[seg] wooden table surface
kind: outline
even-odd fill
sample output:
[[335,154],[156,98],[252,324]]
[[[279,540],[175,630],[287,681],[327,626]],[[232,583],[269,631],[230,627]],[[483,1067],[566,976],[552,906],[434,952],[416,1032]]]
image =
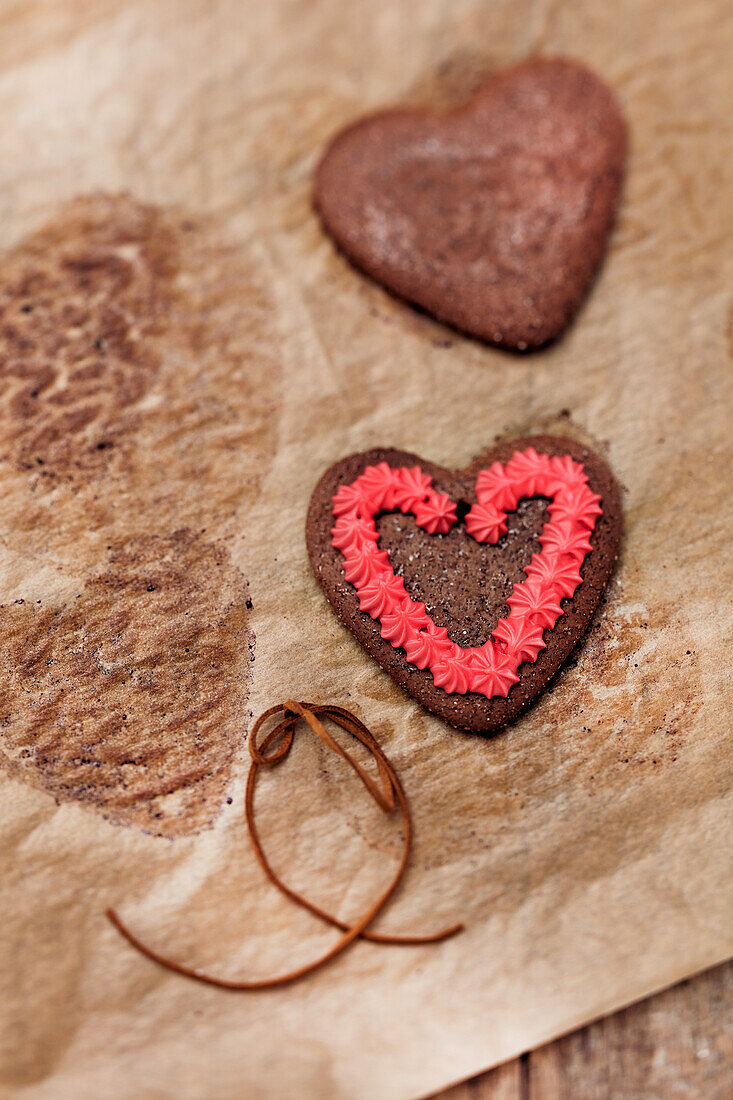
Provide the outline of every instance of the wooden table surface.
[[434,1100],[679,1100],[731,1100],[733,1092],[733,960],[536,1050],[435,1096]]

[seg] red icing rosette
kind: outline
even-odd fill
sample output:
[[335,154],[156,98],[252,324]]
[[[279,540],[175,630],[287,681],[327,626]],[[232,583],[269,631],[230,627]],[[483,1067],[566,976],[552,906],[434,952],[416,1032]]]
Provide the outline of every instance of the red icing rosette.
[[430,619],[427,627],[405,642],[404,648],[408,661],[420,669],[428,667],[433,668],[441,658],[446,656],[453,652],[454,643],[450,639],[446,629],[438,626]]
[[540,537],[542,552],[534,554],[525,571],[527,579],[515,585],[509,598],[510,614],[498,623],[489,640],[483,646],[463,648],[451,640],[446,630],[432,622],[424,607],[408,595],[402,578],[395,575],[387,553],[380,549],[375,520],[378,513],[395,509],[414,515],[416,522],[431,534],[446,534],[457,521],[456,505],[446,493],[437,493],[430,478],[419,466],[391,468],[386,461],[366,468],[353,483],[340,486],[333,499],[332,543],[344,556],[344,576],[357,590],[361,610],[379,622],[381,636],[405,652],[408,662],[431,672],[436,686],[450,693],[476,692],[490,698],[505,697],[519,678],[518,667],[525,661],[534,662],[545,645],[543,631],[552,628],[563,613],[561,601],[572,596],[582,581],[580,568],[591,547],[590,537],[602,512],[600,497],[590,490],[583,466],[568,456],[547,456],[530,447],[514,453],[505,466],[497,462],[479,472],[476,481],[476,502],[465,517],[466,532],[478,541],[494,545],[507,531],[507,512],[515,509],[522,498],[539,495],[549,497],[548,518]]
[[515,484],[505,467],[498,462],[494,462],[491,466],[478,474],[476,484],[476,494],[479,502],[491,504],[504,511],[510,511],[515,509],[518,502]]
[[351,514],[361,514],[362,507],[368,507],[368,503],[362,487],[357,481],[340,487],[333,499],[333,513],[335,517]]
[[515,486],[520,498],[534,496],[543,493],[547,483],[547,456],[539,454],[531,447],[524,451],[515,453],[506,465],[506,472]]
[[446,493],[440,494],[430,493],[425,501],[416,504],[412,510],[418,524],[431,534],[439,533],[444,534],[448,532],[456,521],[457,517],[456,508],[450,497]]
[[432,480],[429,475],[424,474],[420,467],[416,466],[411,468],[402,468],[394,472],[398,475],[394,480],[393,498],[395,507],[403,511],[412,511],[417,504],[424,502],[429,494]]
[[507,533],[506,512],[493,504],[479,502],[472,507],[466,517],[465,523],[467,532],[479,542],[484,542],[490,544],[496,543],[501,536]]
[[378,535],[373,523],[361,518],[358,514],[351,512],[340,516],[331,531],[333,545],[345,554],[352,549],[363,549],[367,542],[378,542]]
[[506,697],[513,684],[519,680],[516,670],[521,662],[518,656],[493,643],[489,643],[472,651],[466,651],[469,655],[465,662],[470,670],[469,690],[478,692],[489,698],[496,696]]
[[381,617],[382,613],[388,610],[396,604],[408,597],[404,584],[403,578],[396,575],[390,570],[384,575],[377,573],[365,584],[359,588],[359,597],[360,609],[366,612],[373,618],[377,619]]
[[429,666],[433,675],[435,685],[442,688],[448,693],[455,693],[464,694],[474,689],[475,678],[472,674],[472,669],[462,655],[466,652],[452,642],[453,649],[445,653],[441,653],[434,665]]
[[515,585],[511,595],[507,601],[512,613],[508,621],[523,621],[528,620],[545,628],[551,629],[562,612],[560,604],[560,598],[553,588],[545,586],[538,578],[532,578],[519,585]]
[[548,551],[533,555],[525,571],[528,580],[534,578],[539,578],[544,586],[551,586],[559,598],[571,597],[582,581],[578,563],[572,558]]
[[402,474],[407,472],[402,468],[399,472],[388,466],[385,461],[376,466],[368,467],[357,480],[365,497],[366,502],[372,516],[381,510],[390,510],[395,507],[395,492],[399,487]]
[[409,597],[395,604],[380,616],[381,630],[381,635],[396,647],[404,647],[405,643],[411,639],[429,624],[430,620],[425,611],[424,605],[413,601]]

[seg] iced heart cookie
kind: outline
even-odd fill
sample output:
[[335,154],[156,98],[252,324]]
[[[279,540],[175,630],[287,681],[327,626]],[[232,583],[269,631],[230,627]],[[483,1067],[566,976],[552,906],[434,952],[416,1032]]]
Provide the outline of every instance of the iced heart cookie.
[[404,451],[385,449],[347,456],[322,476],[311,498],[306,527],[307,548],[316,576],[341,620],[387,672],[425,707],[458,728],[484,733],[502,728],[534,700],[582,637],[604,590],[617,555],[621,529],[620,493],[606,462],[580,443],[548,435],[501,443],[464,470],[451,472]]
[[490,78],[464,106],[450,112],[400,108],[367,117],[341,131],[329,144],[316,172],[314,200],[324,225],[350,260],[387,288],[456,327],[498,345],[523,350],[550,342],[567,326],[585,296],[601,262],[618,203],[625,157],[625,124],[613,93],[593,74],[573,61],[535,58]]

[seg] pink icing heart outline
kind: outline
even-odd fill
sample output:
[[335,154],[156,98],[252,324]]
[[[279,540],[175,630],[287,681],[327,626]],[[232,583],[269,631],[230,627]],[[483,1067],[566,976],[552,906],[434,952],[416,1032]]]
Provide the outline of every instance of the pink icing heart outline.
[[379,512],[395,510],[413,514],[417,523],[431,534],[446,534],[457,520],[456,506],[448,495],[434,491],[431,478],[417,466],[392,468],[385,462],[366,468],[354,482],[341,486],[333,498],[332,545],[344,555],[344,578],[356,587],[360,608],[380,623],[380,635],[405,653],[407,660],[420,669],[430,669],[435,685],[450,693],[476,692],[488,698],[507,695],[513,684],[519,681],[518,668],[523,661],[534,662],[545,645],[543,630],[552,629],[563,612],[560,600],[571,597],[582,582],[580,568],[591,548],[590,537],[602,512],[599,495],[591,492],[583,466],[568,456],[539,455],[532,447],[514,453],[504,467],[497,462],[479,472],[476,482],[477,501],[465,516],[466,531],[478,541],[493,544],[507,531],[506,518],[523,497],[539,495],[551,498],[548,520],[539,539],[543,551],[534,554],[525,571],[526,580],[515,585],[508,600],[510,615],[500,620],[489,639],[482,646],[461,648],[427,615],[424,605],[411,599],[401,578],[395,574],[387,553],[379,548],[375,518]]

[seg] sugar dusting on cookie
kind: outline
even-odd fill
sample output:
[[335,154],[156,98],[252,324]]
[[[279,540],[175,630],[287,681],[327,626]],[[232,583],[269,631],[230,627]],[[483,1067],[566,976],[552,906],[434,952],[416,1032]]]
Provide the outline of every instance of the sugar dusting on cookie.
[[448,112],[411,108],[391,110],[359,120],[339,133],[328,146],[316,173],[314,199],[324,225],[350,260],[390,290],[458,328],[497,345],[523,350],[544,344],[562,333],[586,295],[604,254],[620,194],[626,147],[625,124],[613,93],[599,78],[578,63],[562,59],[533,59],[492,77],[461,107]]

